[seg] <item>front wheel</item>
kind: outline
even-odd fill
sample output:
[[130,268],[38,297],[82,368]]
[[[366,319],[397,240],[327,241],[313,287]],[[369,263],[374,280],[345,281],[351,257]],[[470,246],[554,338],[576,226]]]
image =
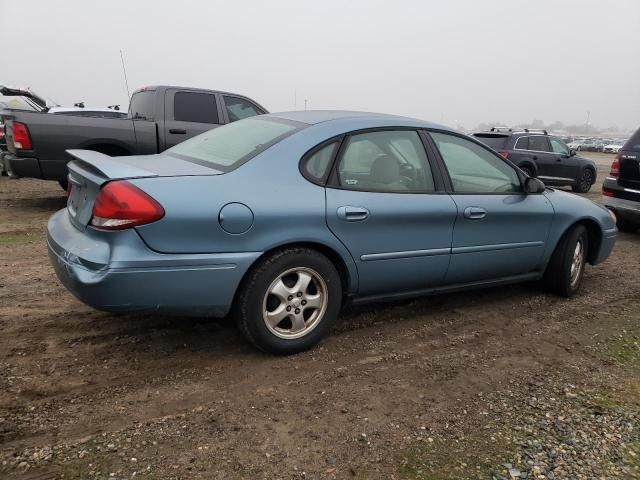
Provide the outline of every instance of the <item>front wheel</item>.
[[594,182],[594,175],[592,171],[587,168],[582,173],[578,180],[577,184],[571,187],[573,191],[579,193],[587,193],[591,188]]
[[544,281],[548,289],[554,294],[566,297],[571,297],[576,293],[580,286],[584,273],[588,250],[588,236],[587,231],[583,225],[576,225],[567,232],[562,238],[556,247],[548,266],[544,276]]
[[328,333],[340,310],[342,295],[341,281],[338,272],[330,260],[315,250],[304,248],[289,248],[275,253],[264,260],[251,271],[241,285],[236,306],[238,326],[246,338],[261,350],[275,354],[292,354],[306,350],[314,346]]

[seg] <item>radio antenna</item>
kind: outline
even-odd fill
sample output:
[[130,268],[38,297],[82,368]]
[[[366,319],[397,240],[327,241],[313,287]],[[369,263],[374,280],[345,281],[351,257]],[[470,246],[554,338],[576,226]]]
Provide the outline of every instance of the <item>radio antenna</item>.
[[124,76],[128,99],[130,99],[130,95],[128,83],[126,70],[124,61],[123,57],[123,53],[122,50],[120,50],[120,54],[121,60]]

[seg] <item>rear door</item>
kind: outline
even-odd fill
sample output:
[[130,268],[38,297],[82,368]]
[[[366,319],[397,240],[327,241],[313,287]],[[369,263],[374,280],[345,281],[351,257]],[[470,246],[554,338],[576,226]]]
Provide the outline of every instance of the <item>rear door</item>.
[[457,284],[524,275],[540,271],[543,265],[543,255],[554,211],[545,194],[525,194],[515,168],[498,155],[464,137],[444,132],[430,132],[450,181],[450,194],[457,207],[457,217],[453,233],[451,259],[445,283]]
[[413,130],[394,130],[369,131],[350,135],[344,141],[326,190],[327,222],[330,229],[349,250],[357,265],[359,277],[359,296],[372,296],[421,290],[442,284],[449,263],[452,232],[457,210],[451,198],[442,191],[440,179],[428,160],[420,132]]
[[164,131],[162,150],[167,149],[187,139],[216,127],[222,123],[219,105],[220,101],[218,93],[179,89],[167,89],[165,94]]

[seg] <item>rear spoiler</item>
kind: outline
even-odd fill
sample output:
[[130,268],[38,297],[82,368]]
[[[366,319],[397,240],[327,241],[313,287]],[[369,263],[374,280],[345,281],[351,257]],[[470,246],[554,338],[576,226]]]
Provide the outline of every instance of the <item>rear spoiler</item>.
[[[109,179],[144,177],[154,177],[158,174],[131,165],[118,160],[102,153],[88,150],[75,149],[65,150],[70,155],[84,164],[91,170]],[[79,166],[86,168],[83,164]]]

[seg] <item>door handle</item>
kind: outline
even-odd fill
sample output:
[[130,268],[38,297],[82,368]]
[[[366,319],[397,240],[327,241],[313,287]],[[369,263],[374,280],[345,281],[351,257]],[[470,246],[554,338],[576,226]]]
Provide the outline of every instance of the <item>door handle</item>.
[[347,206],[342,206],[337,209],[337,215],[340,219],[351,222],[358,221],[362,221],[368,218],[370,212],[365,208],[361,207]]
[[486,217],[487,212],[484,208],[478,207],[467,207],[464,211],[464,217],[471,220],[477,220],[482,219]]
[[185,134],[187,133],[185,129],[171,129],[170,128],[169,133],[174,134]]

